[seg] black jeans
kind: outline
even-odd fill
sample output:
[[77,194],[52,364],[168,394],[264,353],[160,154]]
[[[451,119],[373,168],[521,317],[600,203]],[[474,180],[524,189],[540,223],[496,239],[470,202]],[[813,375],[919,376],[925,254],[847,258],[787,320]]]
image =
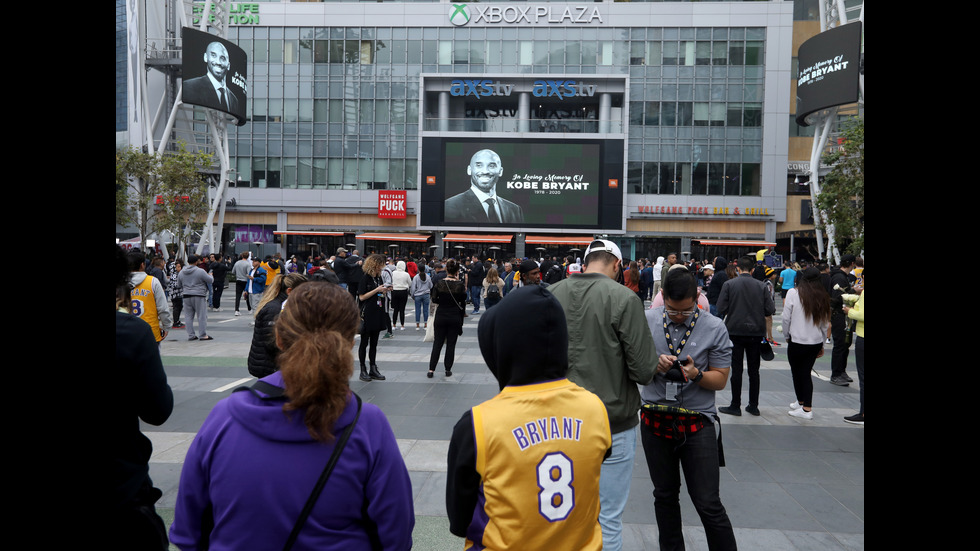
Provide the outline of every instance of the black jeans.
[[752,407],[757,407],[759,402],[760,384],[761,342],[764,337],[760,336],[729,336],[733,344],[732,352],[731,381],[732,407],[741,407],[741,396],[743,369],[743,360],[747,361],[749,384],[749,400],[747,406]]
[[790,366],[797,401],[807,408],[812,407],[813,386],[811,372],[819,353],[823,348],[823,343],[809,345],[790,342],[787,349],[787,355]]
[[443,317],[441,318],[437,316],[434,322],[434,337],[433,346],[430,358],[429,370],[434,371],[438,363],[440,353],[444,344],[446,347],[446,352],[444,361],[446,371],[451,370],[454,362],[455,350],[456,343],[460,332],[461,321],[453,317]]
[[[236,281],[235,311],[240,311],[240,304],[243,294],[247,288],[247,281]],[[245,299],[246,305],[249,311],[251,311],[251,307],[248,299]]]
[[833,345],[831,360],[831,378],[837,377],[845,374],[849,352],[849,345],[846,341],[850,322],[843,314],[833,313],[831,320],[831,333]]
[[649,427],[641,422],[640,431],[643,448],[654,489],[655,509],[661,551],[685,550],[679,497],[681,482],[680,469],[683,468],[688,493],[704,527],[709,550],[733,550],[737,548],[732,525],[720,498],[719,456],[716,433],[713,423],[706,421],[702,429],[694,433],[688,434],[682,443],[654,435]]
[[864,337],[860,337],[855,334],[855,350],[857,371],[860,388],[859,394],[860,398],[860,413],[864,414],[865,379],[864,372]]

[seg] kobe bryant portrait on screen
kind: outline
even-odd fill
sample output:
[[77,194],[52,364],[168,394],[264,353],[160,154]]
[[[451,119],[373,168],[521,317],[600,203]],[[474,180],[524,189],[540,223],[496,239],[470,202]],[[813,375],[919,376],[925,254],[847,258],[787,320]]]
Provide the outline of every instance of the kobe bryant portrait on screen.
[[228,50],[221,42],[215,41],[208,44],[203,57],[207,70],[206,74],[200,77],[184,80],[183,85],[183,101],[190,103],[221,110],[230,113],[239,113],[239,99],[229,88],[226,81],[231,66]]
[[522,208],[517,204],[501,197],[497,193],[496,185],[503,173],[503,167],[499,155],[491,149],[482,149],[473,155],[467,168],[467,173],[470,178],[470,187],[465,191],[447,199],[445,203],[445,222],[489,223],[494,224],[519,224],[525,222]]

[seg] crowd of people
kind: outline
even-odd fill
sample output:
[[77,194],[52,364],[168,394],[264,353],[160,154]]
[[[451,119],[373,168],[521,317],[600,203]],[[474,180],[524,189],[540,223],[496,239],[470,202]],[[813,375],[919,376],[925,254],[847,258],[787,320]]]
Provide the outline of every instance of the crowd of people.
[[[413,300],[416,328],[432,346],[426,378],[433,378],[441,357],[446,377],[451,377],[457,343],[467,317],[479,315],[478,337],[481,354],[500,385],[500,394],[464,413],[452,434],[447,465],[447,508],[451,532],[467,540],[467,549],[531,548],[622,549],[622,523],[639,439],[651,478],[661,549],[684,548],[679,496],[682,471],[711,549],[737,549],[733,529],[718,491],[720,466],[725,466],[719,414],[741,415],[743,369],[748,371],[747,414],[759,415],[760,359],[782,333],[796,396],[787,413],[803,421],[813,420],[813,365],[832,344],[832,385],[847,385],[846,361],[853,343],[860,386],[860,410],[845,422],[864,424],[864,329],[863,260],[845,254],[839,266],[787,262],[780,268],[768,267],[759,255],[681,262],[675,252],[652,260],[625,258],[615,242],[592,241],[582,257],[514,259],[388,257],[339,247],[329,258],[192,256],[167,262],[135,252],[117,257],[128,272],[117,289],[117,333],[117,364],[137,367],[157,384],[157,412],[131,412],[157,425],[168,417],[166,378],[159,364],[159,346],[172,328],[186,328],[187,339],[207,341],[207,311],[220,311],[223,288],[235,288],[235,316],[243,300],[254,318],[247,370],[259,381],[218,403],[196,436],[184,464],[170,541],[182,549],[252,546],[273,547],[287,541],[301,547],[318,541],[325,549],[409,549],[414,521],[410,480],[384,413],[352,392],[348,381],[358,360],[362,382],[386,381],[376,361],[379,341],[405,330],[406,305]],[[144,469],[136,469],[116,506],[116,518],[132,520],[134,506],[151,510],[157,495]],[[131,319],[141,319],[148,327],[137,358],[118,341],[120,334],[135,340]],[[731,404],[716,408],[716,395],[731,379]],[[328,476],[335,499],[316,500]],[[773,324],[777,292],[782,302],[782,318]],[[159,532],[160,522],[145,525],[144,535]],[[339,456],[324,469],[321,459],[333,453]],[[240,482],[254,476],[264,477],[261,485]]]

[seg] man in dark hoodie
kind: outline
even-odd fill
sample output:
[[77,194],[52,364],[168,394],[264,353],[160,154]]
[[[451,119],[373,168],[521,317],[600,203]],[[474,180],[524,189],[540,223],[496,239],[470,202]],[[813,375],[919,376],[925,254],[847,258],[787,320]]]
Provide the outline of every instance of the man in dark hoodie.
[[464,549],[602,549],[602,533],[598,521],[600,468],[613,443],[605,405],[596,395],[568,380],[568,333],[563,307],[552,294],[537,284],[511,291],[519,300],[506,300],[484,313],[478,326],[479,349],[502,390],[497,396],[467,411],[456,425],[449,445],[446,498],[451,533],[467,539]]
[[718,256],[713,261],[714,274],[706,292],[707,297],[709,304],[709,310],[711,314],[720,317],[717,308],[717,302],[720,295],[721,289],[728,278],[726,271],[728,262],[724,257]]

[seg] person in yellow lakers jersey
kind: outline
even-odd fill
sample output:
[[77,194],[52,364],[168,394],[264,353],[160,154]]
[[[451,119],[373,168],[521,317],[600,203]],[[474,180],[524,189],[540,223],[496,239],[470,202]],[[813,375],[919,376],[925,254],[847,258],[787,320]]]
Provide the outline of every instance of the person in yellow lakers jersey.
[[448,453],[447,506],[451,533],[466,538],[466,550],[601,550],[602,536],[598,521],[600,468],[611,447],[611,432],[605,405],[595,394],[566,379],[568,340],[566,321],[561,305],[544,287],[533,285],[513,290],[497,306],[486,311],[479,323],[478,334],[482,356],[502,387],[498,395],[466,412],[455,426]]
[[163,282],[145,272],[145,261],[143,253],[139,251],[131,251],[127,256],[131,272],[130,281],[132,286],[131,295],[131,309],[132,313],[148,323],[158,344],[165,339],[174,322],[163,286]]

